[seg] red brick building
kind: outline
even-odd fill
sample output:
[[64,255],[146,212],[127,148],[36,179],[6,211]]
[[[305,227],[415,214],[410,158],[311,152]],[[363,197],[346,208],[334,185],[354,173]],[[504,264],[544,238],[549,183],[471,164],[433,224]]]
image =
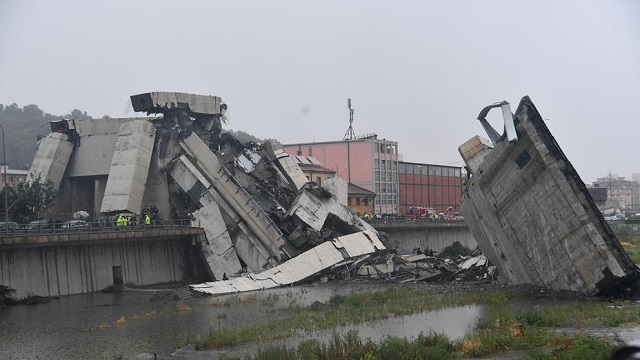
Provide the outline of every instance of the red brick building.
[[399,162],[398,167],[399,189],[400,198],[399,205],[400,215],[406,215],[409,208],[413,206],[420,207],[430,207],[435,208],[437,212],[445,212],[450,207],[455,211],[459,211],[461,201],[463,180],[461,167],[457,167],[429,164],[403,162]]

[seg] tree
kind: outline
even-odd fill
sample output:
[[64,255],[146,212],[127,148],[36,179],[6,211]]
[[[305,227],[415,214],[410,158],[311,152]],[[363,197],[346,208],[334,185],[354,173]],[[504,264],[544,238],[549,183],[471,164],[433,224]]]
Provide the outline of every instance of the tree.
[[8,188],[10,202],[9,211],[10,217],[13,221],[24,224],[36,220],[42,219],[47,211],[53,204],[57,195],[57,191],[52,182],[48,180],[45,182],[38,176],[30,182],[23,182],[18,184],[16,188]]
[[92,117],[88,115],[86,111],[82,112],[81,110],[75,109],[65,117],[77,120],[87,120],[92,119]]

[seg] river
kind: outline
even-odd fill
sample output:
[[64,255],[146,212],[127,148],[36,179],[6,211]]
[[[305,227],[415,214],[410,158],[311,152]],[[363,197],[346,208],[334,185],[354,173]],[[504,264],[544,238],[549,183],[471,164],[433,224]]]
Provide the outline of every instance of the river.
[[[205,333],[208,329],[238,327],[258,321],[264,322],[279,316],[278,309],[293,304],[308,305],[316,301],[327,302],[332,295],[379,289],[390,285],[371,283],[347,283],[332,282],[325,284],[305,285],[223,296],[191,298],[184,300],[152,301],[153,290],[141,290],[110,293],[96,293],[60,297],[44,304],[11,306],[0,310],[0,359],[129,359],[151,357],[155,353],[158,359],[190,358],[195,359],[215,359],[221,354],[241,356],[272,344],[293,346],[303,338],[328,339],[332,331],[317,332],[302,334],[295,338],[216,351],[198,352],[183,348],[187,336]],[[378,340],[388,335],[413,338],[422,332],[434,331],[443,333],[452,338],[461,338],[480,319],[489,315],[489,305],[473,305],[422,313],[336,329],[341,333],[355,328],[363,338]],[[533,298],[513,300],[511,304],[514,310],[529,308],[533,306],[555,306],[567,300]],[[638,329],[627,330],[629,338],[638,335]]]

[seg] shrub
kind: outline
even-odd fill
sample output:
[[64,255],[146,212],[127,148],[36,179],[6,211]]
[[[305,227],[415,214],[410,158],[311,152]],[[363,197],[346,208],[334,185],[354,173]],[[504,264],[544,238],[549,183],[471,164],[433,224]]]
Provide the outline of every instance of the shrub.
[[7,286],[3,285],[0,285],[0,308],[4,307],[7,305],[12,304],[16,301],[14,297],[16,293],[16,290]]

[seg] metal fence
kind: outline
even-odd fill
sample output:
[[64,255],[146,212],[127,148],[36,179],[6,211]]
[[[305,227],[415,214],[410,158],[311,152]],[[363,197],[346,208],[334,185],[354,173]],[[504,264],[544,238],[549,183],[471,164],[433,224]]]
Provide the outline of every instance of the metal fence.
[[41,234],[89,232],[109,232],[123,230],[132,230],[141,231],[166,228],[164,229],[188,228],[192,227],[190,219],[180,219],[178,220],[165,220],[158,222],[154,222],[150,224],[137,224],[133,225],[119,226],[114,222],[83,222],[85,223],[77,222],[52,223],[45,225],[22,224],[10,223],[8,229],[5,223],[0,223],[0,236],[4,236],[8,234],[14,235],[23,234]]

